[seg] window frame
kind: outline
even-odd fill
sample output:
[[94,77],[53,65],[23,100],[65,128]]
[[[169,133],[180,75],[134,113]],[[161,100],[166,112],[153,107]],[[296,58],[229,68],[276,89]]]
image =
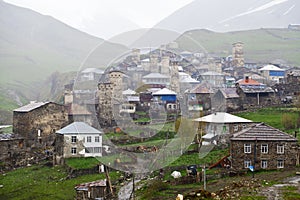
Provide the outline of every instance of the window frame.
[[[284,154],[284,145],[277,145],[277,154]],[[279,150],[280,150],[280,151],[279,152]]]
[[266,160],[261,160],[261,168],[263,169],[267,169],[268,167],[268,161]]
[[89,143],[93,142],[92,141],[92,136],[87,136],[86,138],[86,142]]
[[94,141],[97,143],[101,142],[100,141],[100,136],[95,136]]
[[244,160],[244,168],[248,169],[251,165],[251,160]]
[[77,141],[77,136],[72,135],[71,138],[71,143],[76,143]]
[[268,144],[261,144],[261,153],[264,154],[268,154]]
[[251,145],[252,144],[247,143],[245,144],[244,145],[244,153],[250,154],[252,149],[250,148],[252,148]]
[[71,150],[71,154],[73,155],[77,155],[77,148],[76,147],[72,147]]
[[277,168],[281,169],[284,168],[284,160],[280,159],[278,160],[277,161]]

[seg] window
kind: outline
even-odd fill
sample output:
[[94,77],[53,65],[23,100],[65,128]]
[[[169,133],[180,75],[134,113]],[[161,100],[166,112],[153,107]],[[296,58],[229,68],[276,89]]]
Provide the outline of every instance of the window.
[[278,160],[277,163],[277,168],[284,168],[284,161],[282,160]]
[[251,167],[251,161],[249,160],[245,160],[244,162],[244,166],[245,168],[249,168],[250,165]]
[[262,144],[261,147],[261,153],[266,153],[264,154],[268,153],[268,145],[266,144]]
[[74,147],[71,148],[71,153],[72,155],[76,155],[77,153],[77,149]]
[[277,145],[277,153],[280,154],[284,154],[284,145]]
[[85,149],[85,153],[93,153],[93,147],[86,147]]
[[95,136],[95,142],[100,142],[100,140],[99,136]]
[[267,161],[266,160],[262,160],[261,163],[261,167],[262,169],[266,169],[267,167]]
[[243,129],[246,129],[247,127],[244,123],[242,126]]
[[91,136],[87,136],[87,142],[91,142]]
[[94,153],[101,153],[101,147],[94,147]]
[[76,143],[77,141],[77,137],[75,136],[71,136],[71,141],[72,143]]
[[244,144],[244,153],[251,153],[251,144]]
[[234,132],[237,132],[238,130],[238,125],[234,125]]

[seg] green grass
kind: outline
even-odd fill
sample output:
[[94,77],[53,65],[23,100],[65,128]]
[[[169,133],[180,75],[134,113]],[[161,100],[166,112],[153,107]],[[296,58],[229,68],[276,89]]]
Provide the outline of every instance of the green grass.
[[57,199],[74,199],[75,193],[74,186],[81,183],[93,181],[105,178],[105,174],[98,174],[86,175],[78,177],[74,179],[70,179],[66,180],[67,174],[63,167],[59,166],[55,167],[39,166],[33,166],[11,171],[4,175],[1,175],[0,182],[3,186],[0,191],[0,199],[50,199],[48,200]]
[[208,53],[212,53],[221,56],[227,56],[231,54],[232,48],[232,44],[238,41],[242,41],[244,44],[244,55],[246,59],[254,60],[259,63],[267,63],[276,59],[283,59],[287,61],[296,65],[300,64],[299,56],[297,56],[297,52],[299,48],[300,42],[300,35],[298,31],[293,31],[286,29],[260,29],[256,30],[242,31],[223,33],[218,33],[205,30],[195,30],[189,31],[182,35],[176,40],[179,44],[180,48],[193,52],[205,49]]
[[209,165],[213,164],[223,157],[229,154],[228,149],[224,149],[220,150],[214,150],[208,153],[205,157],[201,158],[199,158],[199,154],[198,153],[188,154],[184,154],[181,156],[176,160],[169,165],[172,166],[184,166],[196,164],[200,164],[202,165],[204,164]]
[[66,165],[74,169],[85,169],[92,168],[96,166],[100,163],[98,159],[94,157],[85,157],[83,158],[70,158],[66,159]]
[[292,129],[285,129],[282,122],[282,116],[285,114],[291,116],[292,118],[296,118],[299,116],[299,112],[298,112],[293,108],[264,108],[254,112],[248,112],[236,114],[236,115],[244,118],[249,119],[255,122],[263,122],[271,126],[281,130],[289,133],[293,133],[294,131],[298,131],[298,128]]

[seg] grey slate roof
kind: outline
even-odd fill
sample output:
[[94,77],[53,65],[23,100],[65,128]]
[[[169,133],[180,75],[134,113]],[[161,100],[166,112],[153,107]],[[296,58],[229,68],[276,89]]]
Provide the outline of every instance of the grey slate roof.
[[83,122],[74,122],[57,131],[56,133],[65,135],[72,134],[102,134],[103,132],[96,129]]
[[34,102],[32,103],[31,103],[21,107],[14,110],[16,112],[29,112],[33,110],[49,103],[51,102]]
[[297,139],[290,135],[277,129],[270,126],[263,124],[265,123],[259,123],[261,124],[254,125],[254,126],[243,130],[235,134],[232,135],[234,136],[230,139],[232,140],[245,141],[255,141],[253,140],[262,141],[290,141],[297,142]]

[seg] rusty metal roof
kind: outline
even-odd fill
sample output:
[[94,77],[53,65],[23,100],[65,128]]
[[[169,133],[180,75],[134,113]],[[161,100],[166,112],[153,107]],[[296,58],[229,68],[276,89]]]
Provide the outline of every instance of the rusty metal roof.
[[255,141],[253,140],[262,141],[290,141],[297,142],[297,139],[287,133],[272,127],[264,124],[265,123],[261,123],[248,128],[243,130],[233,135],[233,138],[232,136],[231,140],[246,141]]
[[91,182],[79,184],[80,185],[75,186],[75,190],[88,190],[88,188],[93,187],[106,187],[106,181],[105,179],[103,180],[99,180]]

